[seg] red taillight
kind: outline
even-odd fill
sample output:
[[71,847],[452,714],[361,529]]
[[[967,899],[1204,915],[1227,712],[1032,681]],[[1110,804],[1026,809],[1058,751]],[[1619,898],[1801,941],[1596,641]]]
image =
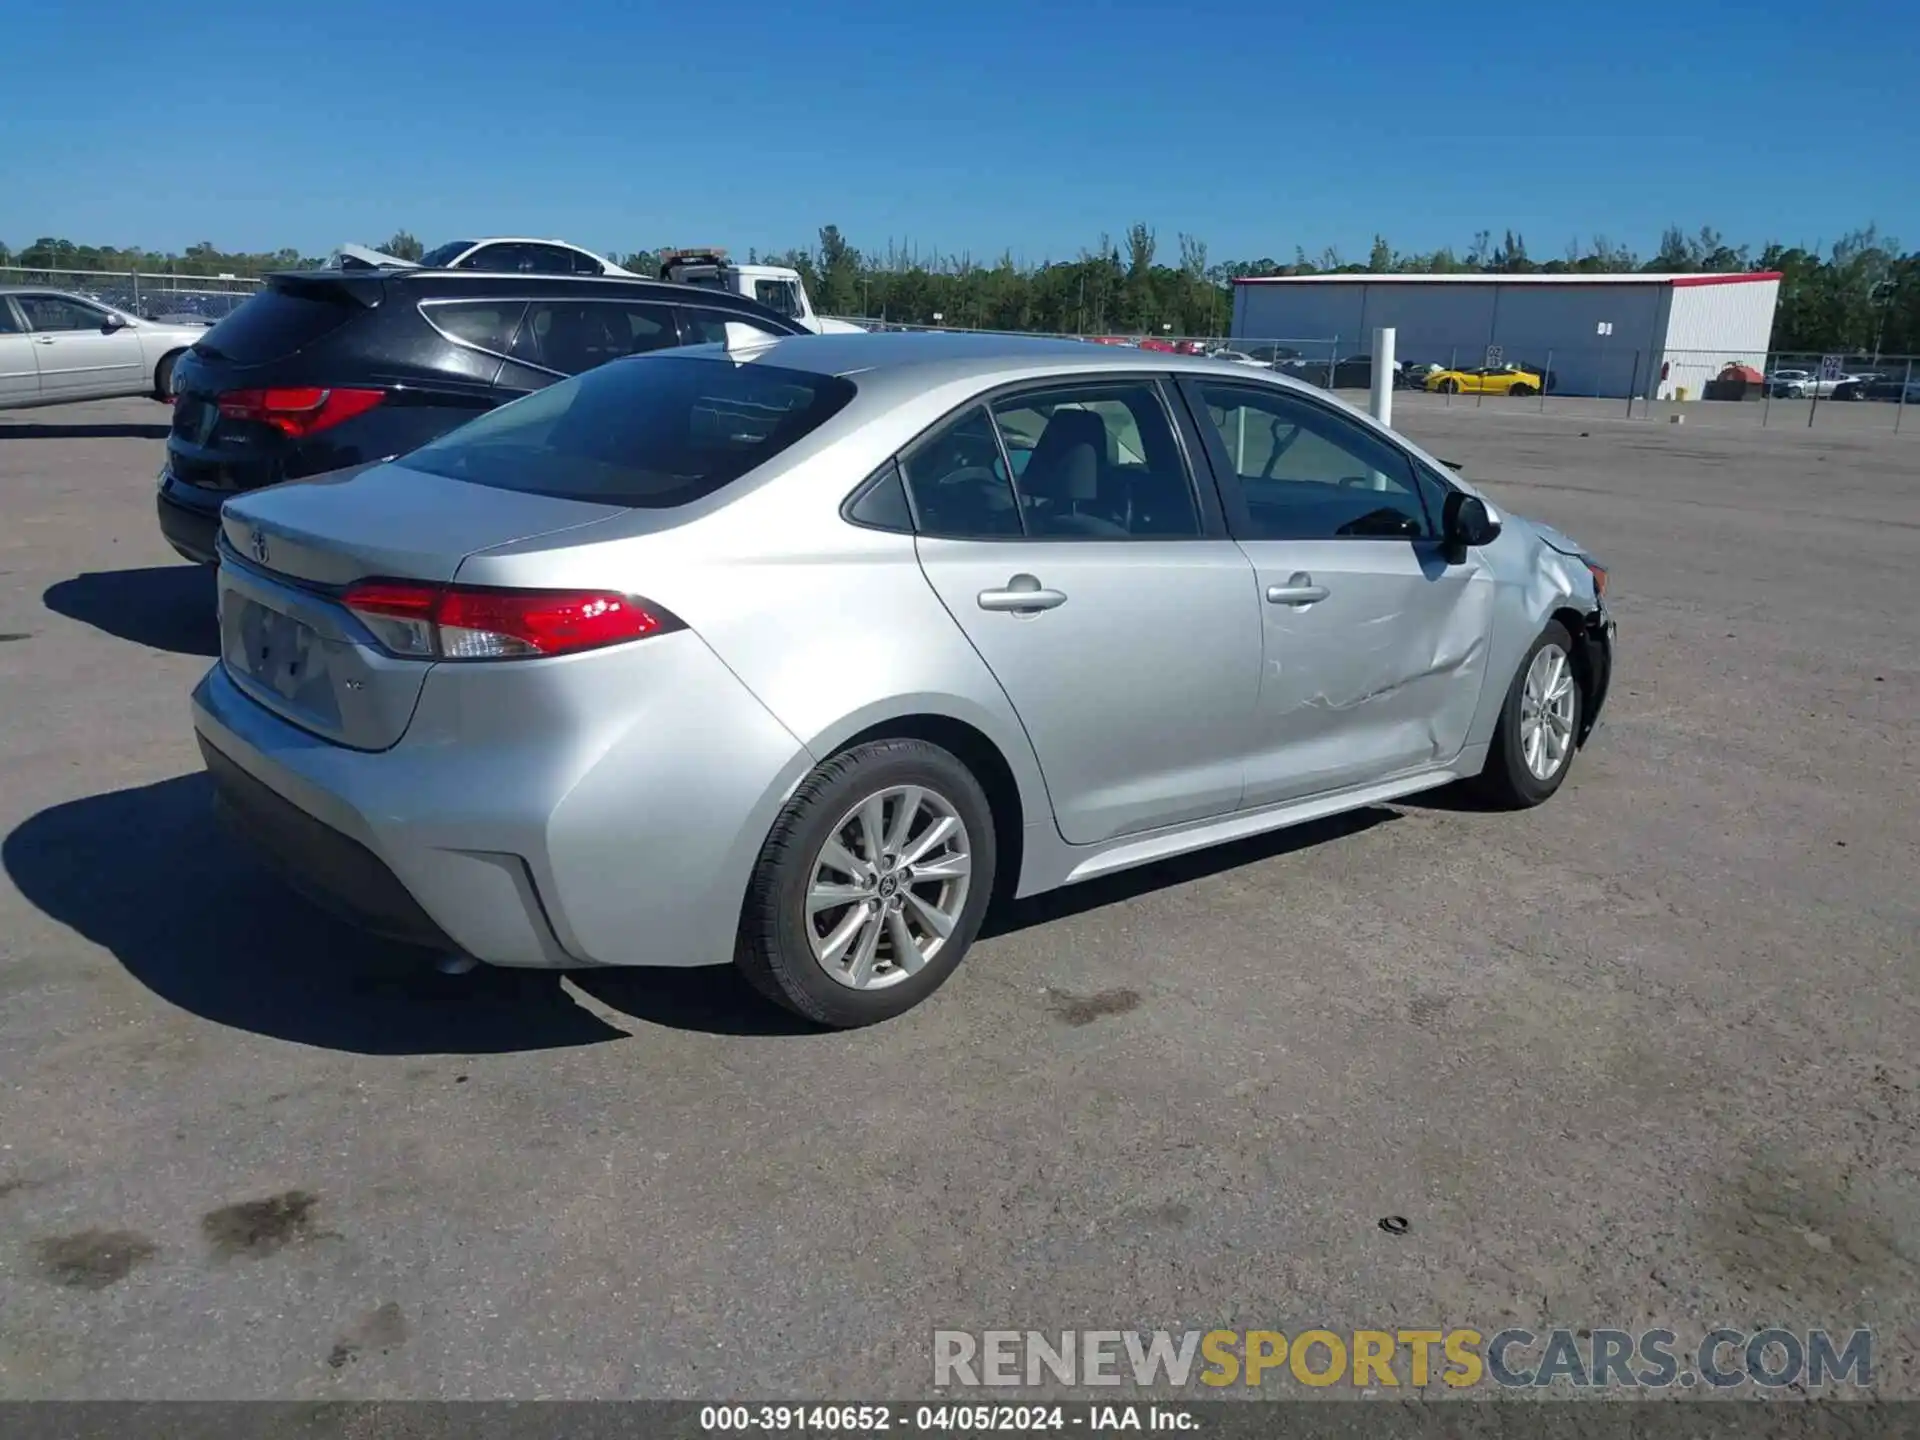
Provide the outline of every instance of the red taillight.
[[683,627],[677,617],[640,599],[614,592],[534,590],[434,585],[404,580],[370,579],[350,585],[342,600],[391,652],[404,656],[453,660],[517,658],[565,654],[631,641]]
[[268,424],[290,436],[305,436],[330,427],[368,411],[382,403],[387,394],[379,389],[295,387],[240,390],[219,395],[217,405],[222,416]]

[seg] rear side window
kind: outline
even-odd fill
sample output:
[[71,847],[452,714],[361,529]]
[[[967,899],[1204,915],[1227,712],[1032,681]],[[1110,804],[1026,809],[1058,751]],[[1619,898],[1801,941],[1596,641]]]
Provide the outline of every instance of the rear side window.
[[465,344],[499,355],[507,354],[527,306],[522,302],[498,302],[477,301],[423,306],[422,310],[430,323],[445,334]]
[[672,508],[704,497],[778,455],[844,408],[856,392],[850,380],[762,365],[664,356],[597,368],[497,409],[405,457],[406,467],[495,488],[640,508]]
[[533,301],[511,349],[512,357],[561,374],[576,375],[611,360],[677,345],[679,340],[671,307],[647,303],[582,300]]
[[273,288],[252,296],[208,331],[195,348],[247,366],[285,357],[332,333],[358,314],[367,313],[345,294],[333,297],[298,295]]

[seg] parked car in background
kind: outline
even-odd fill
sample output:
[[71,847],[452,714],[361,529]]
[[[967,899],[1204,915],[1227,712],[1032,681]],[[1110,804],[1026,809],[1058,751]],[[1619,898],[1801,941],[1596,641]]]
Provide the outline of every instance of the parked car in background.
[[1236,339],[1228,342],[1237,350],[1255,360],[1271,367],[1278,367],[1289,361],[1300,358],[1300,350],[1280,343]]
[[1518,358],[1505,363],[1507,368],[1530,374],[1538,377],[1540,388],[1549,394],[1557,393],[1558,381],[1557,373],[1551,369],[1523,358]]
[[1242,351],[1228,348],[1220,348],[1209,352],[1211,358],[1259,368],[1271,368],[1270,363],[1259,360]]
[[[889,334],[790,338],[621,359],[503,407],[396,461],[229,501],[220,536],[221,657],[194,691],[193,722],[216,791],[262,857],[366,927],[494,964],[529,967],[735,964],[759,990],[817,1023],[852,1027],[894,1017],[929,997],[963,960],[993,895],[1025,896],[1466,778],[1499,807],[1535,806],[1558,791],[1607,698],[1614,642],[1603,566],[1559,532],[1500,512],[1436,458],[1323,393],[1231,363],[1023,336]],[[1014,436],[1032,442],[1016,476],[1004,457]]]
[[1812,372],[1794,369],[1776,371],[1769,379],[1769,388],[1774,398],[1834,398],[1841,387],[1853,386],[1864,377],[1850,373],[1824,379]]
[[208,331],[201,323],[171,324],[140,318],[93,299],[54,289],[28,286],[0,286],[0,408],[23,408],[105,398],[148,396],[160,400],[170,396],[177,359]]
[[604,257],[562,240],[518,237],[492,237],[478,240],[455,240],[426,251],[418,261],[411,261],[367,247],[343,244],[330,258],[330,269],[401,269],[410,268],[464,270],[485,273],[596,277],[641,278]]
[[232,495],[287,480],[401,455],[496,406],[613,359],[646,351],[724,339],[729,321],[768,337],[803,333],[801,326],[765,307],[733,295],[641,279],[513,276],[413,268],[322,270],[269,276],[263,291],[211,330],[198,332],[173,372],[177,398],[156,502],[161,530],[178,554],[211,565],[220,508]]
[[1872,398],[1896,398],[1904,380],[1904,371],[1898,375],[1885,372],[1869,371],[1855,373],[1836,383],[1830,397],[1837,400],[1857,401]]
[[1536,372],[1509,366],[1440,370],[1428,374],[1423,383],[1427,391],[1438,393],[1494,394],[1513,396],[1535,395],[1541,392],[1544,378]]

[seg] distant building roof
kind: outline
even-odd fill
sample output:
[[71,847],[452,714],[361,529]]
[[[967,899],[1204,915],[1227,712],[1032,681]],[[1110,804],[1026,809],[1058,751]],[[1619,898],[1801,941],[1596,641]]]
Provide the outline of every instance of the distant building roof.
[[1369,272],[1236,278],[1235,285],[1361,284],[1438,284],[1581,285],[1604,284],[1697,286],[1782,280],[1783,272],[1765,271],[1740,273],[1701,273],[1683,272],[1515,273],[1473,272],[1433,273],[1381,273]]

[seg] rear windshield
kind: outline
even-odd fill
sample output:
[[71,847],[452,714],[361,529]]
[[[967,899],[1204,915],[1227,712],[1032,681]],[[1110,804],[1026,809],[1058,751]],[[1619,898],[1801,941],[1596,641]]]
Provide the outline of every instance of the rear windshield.
[[250,365],[283,358],[327,335],[363,309],[344,294],[325,299],[293,294],[277,289],[268,289],[254,295],[210,329],[194,348],[237,364]]
[[491,412],[404,457],[407,468],[497,488],[641,508],[672,508],[707,496],[782,452],[844,408],[856,391],[846,379],[767,366],[655,354],[602,365]]

